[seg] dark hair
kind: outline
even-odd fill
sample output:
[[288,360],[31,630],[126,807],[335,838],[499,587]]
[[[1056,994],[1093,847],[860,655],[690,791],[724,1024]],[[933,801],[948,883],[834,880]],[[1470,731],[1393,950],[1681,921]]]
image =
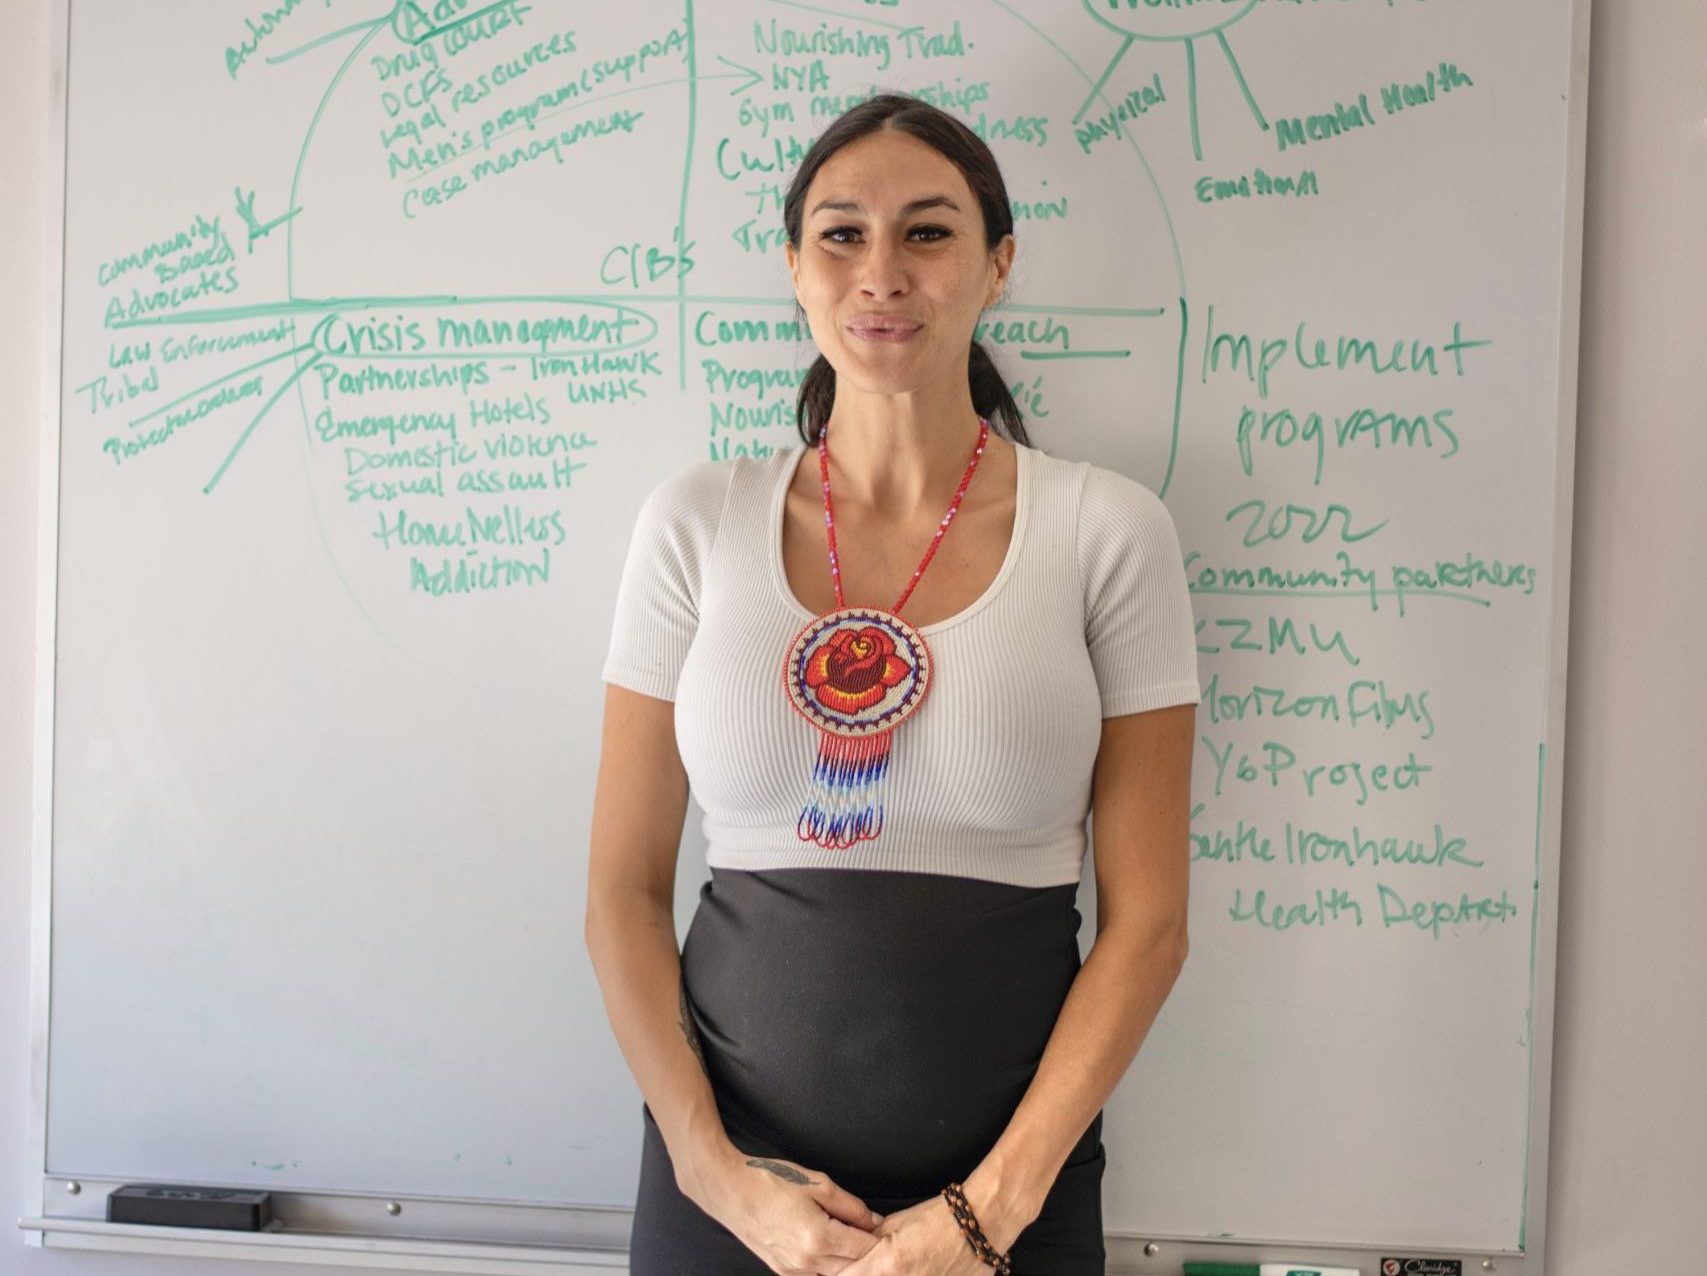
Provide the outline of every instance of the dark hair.
[[[804,199],[815,174],[836,151],[851,142],[884,129],[898,129],[928,144],[957,166],[978,202],[985,227],[986,247],[992,250],[1013,228],[1012,212],[998,164],[985,142],[959,119],[918,98],[900,93],[879,93],[841,114],[818,136],[802,160],[783,202],[783,219],[788,239],[798,254],[801,248]],[[968,353],[968,377],[973,405],[979,415],[1006,426],[1009,437],[1022,446],[1030,446],[1018,405],[984,346],[973,340]],[[797,428],[806,445],[814,447],[833,406],[836,384],[835,369],[820,352],[800,385],[796,408]]]

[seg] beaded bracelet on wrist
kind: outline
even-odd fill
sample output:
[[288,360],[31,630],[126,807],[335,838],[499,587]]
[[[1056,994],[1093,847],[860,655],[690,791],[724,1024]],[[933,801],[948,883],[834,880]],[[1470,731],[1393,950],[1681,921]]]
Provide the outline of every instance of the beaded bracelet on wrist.
[[956,1220],[972,1249],[979,1259],[994,1268],[999,1276],[1011,1276],[1010,1258],[1008,1253],[998,1253],[986,1238],[966,1197],[961,1183],[953,1182],[944,1188],[941,1193],[947,1201]]

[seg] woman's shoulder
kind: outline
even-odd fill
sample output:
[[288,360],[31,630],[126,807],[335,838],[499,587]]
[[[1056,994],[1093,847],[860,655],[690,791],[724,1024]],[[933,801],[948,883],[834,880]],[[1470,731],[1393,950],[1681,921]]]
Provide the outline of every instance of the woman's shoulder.
[[1178,531],[1163,499],[1146,483],[1122,471],[1090,461],[1058,457],[1033,449],[1034,506],[1059,510],[1063,544],[1070,547],[1082,580],[1090,584],[1137,565],[1178,557]]
[[1125,527],[1154,525],[1158,520],[1169,520],[1170,516],[1160,496],[1147,484],[1121,471],[1086,460],[1057,457],[1034,447],[1029,449],[1031,463],[1039,484],[1066,498],[1075,509],[1080,527],[1087,532],[1105,532]]
[[792,469],[792,463],[801,450],[799,446],[774,448],[765,455],[735,455],[700,461],[670,472],[655,484],[652,494],[662,500],[692,504],[721,498],[734,486],[778,477],[784,468]]
[[716,502],[725,493],[735,469],[735,462],[732,458],[701,461],[669,471],[655,481],[646,498],[646,503],[669,510],[694,510]]
[[644,499],[642,513],[646,517],[676,525],[716,525],[731,497],[739,490],[754,490],[777,471],[781,459],[775,454],[767,457],[736,456],[704,460],[673,470],[656,480]]
[[742,516],[750,521],[756,511],[764,508],[765,499],[798,449],[783,449],[764,456],[736,456],[704,460],[675,469],[656,480],[642,501],[636,517],[637,526],[661,542],[671,544],[680,555],[706,561],[732,511],[748,511]]
[[1079,506],[1079,520],[1082,531],[1104,534],[1127,534],[1147,538],[1165,530],[1171,533],[1173,529],[1172,517],[1161,496],[1147,483],[1120,470],[1083,461]]

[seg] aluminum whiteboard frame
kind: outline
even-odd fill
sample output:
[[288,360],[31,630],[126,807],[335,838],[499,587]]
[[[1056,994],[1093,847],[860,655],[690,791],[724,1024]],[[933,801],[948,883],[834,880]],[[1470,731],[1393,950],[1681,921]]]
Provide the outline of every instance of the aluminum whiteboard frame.
[[[105,1223],[104,1198],[120,1181],[50,1174],[47,1166],[54,744],[68,113],[70,0],[56,0],[50,28],[48,179],[51,191],[44,239],[46,328],[43,341],[32,827],[29,1109],[25,1131],[31,1170],[23,1193],[27,1214],[19,1220],[27,1246],[516,1276],[592,1276],[627,1271],[625,1240],[631,1211],[427,1198],[402,1208],[410,1224],[393,1223],[385,1207],[411,1198],[276,1192],[283,1215],[343,1229],[246,1233]],[[1545,664],[1546,708],[1539,766],[1535,892],[1532,903],[1528,1130],[1518,1251],[1428,1250],[1488,1270],[1543,1276],[1544,1262],[1567,678],[1591,0],[1571,0],[1560,298],[1553,543],[1553,603]],[[1109,1234],[1106,1239],[1111,1271],[1174,1276],[1183,1260],[1352,1264],[1377,1272],[1382,1249],[1324,1243],[1207,1242],[1200,1238]],[[547,1220],[544,1238],[528,1243],[444,1240],[440,1227],[473,1224],[465,1234],[502,1235],[524,1216]],[[362,1226],[361,1214],[384,1223]],[[411,1231],[417,1213],[426,1230]]]

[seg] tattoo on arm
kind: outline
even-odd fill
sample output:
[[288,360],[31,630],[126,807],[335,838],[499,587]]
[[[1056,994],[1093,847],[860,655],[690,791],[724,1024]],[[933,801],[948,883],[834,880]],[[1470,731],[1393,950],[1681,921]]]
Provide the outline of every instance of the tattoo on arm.
[[680,1026],[689,1045],[698,1060],[703,1071],[709,1076],[709,1069],[706,1062],[701,1041],[696,1031],[690,1009],[684,975],[679,986],[679,1016]]
[[791,1165],[767,1158],[750,1158],[745,1162],[749,1166],[766,1170],[791,1183],[799,1185],[814,1185],[816,1182]]

